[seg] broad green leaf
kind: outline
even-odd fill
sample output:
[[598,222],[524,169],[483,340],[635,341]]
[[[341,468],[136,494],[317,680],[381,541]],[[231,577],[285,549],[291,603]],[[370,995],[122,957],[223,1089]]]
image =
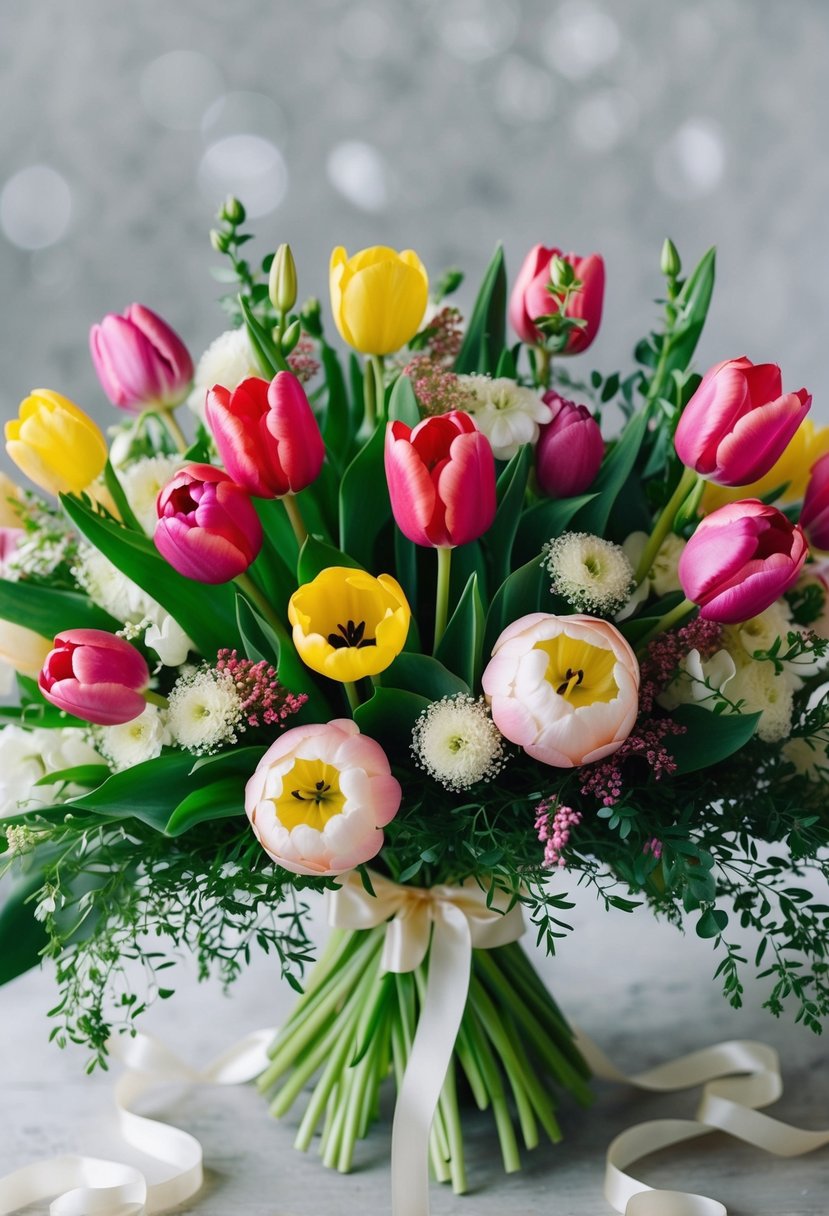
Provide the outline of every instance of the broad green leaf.
[[237,619],[245,656],[255,662],[263,659],[276,668],[281,683],[294,694],[305,693],[308,699],[295,718],[295,722],[308,721],[327,721],[331,716],[331,707],[314,678],[314,674],[303,664],[294,646],[291,634],[283,627],[275,622],[268,622],[260,615],[243,594],[237,592]]
[[676,300],[677,316],[673,329],[666,361],[666,372],[686,369],[693,356],[706,319],[714,287],[716,267],[716,250],[713,246],[705,253],[696,267],[684,284]]
[[503,249],[499,244],[487,269],[467,327],[462,346],[455,363],[455,371],[460,374],[485,373],[493,374],[496,370],[505,344],[507,289],[506,270]]
[[346,553],[317,539],[310,535],[304,543],[299,555],[297,566],[297,580],[300,585],[311,582],[319,573],[330,567],[345,567],[361,569],[358,563]]
[[510,573],[513,544],[521,517],[528,479],[533,459],[533,451],[529,443],[521,446],[509,462],[498,479],[496,492],[498,504],[494,521],[485,538],[493,585],[499,586]]
[[644,410],[635,414],[626,425],[618,441],[608,453],[596,478],[590,488],[593,499],[577,512],[572,521],[574,529],[602,536],[605,532],[617,498],[633,470],[647,427],[647,415]]
[[687,728],[685,734],[668,737],[666,746],[676,761],[679,773],[690,773],[712,766],[725,760],[743,747],[753,737],[760,717],[760,713],[746,714],[715,714],[701,707],[692,705],[682,705],[670,714],[673,719]]
[[327,452],[338,468],[342,467],[352,434],[352,423],[344,375],[337,353],[324,342],[321,349],[321,356],[327,391],[327,396],[322,431],[323,438]]
[[70,783],[90,787],[97,787],[110,776],[110,770],[106,764],[86,764],[72,767],[46,774],[34,783],[37,786],[62,783]]
[[724,909],[708,908],[701,916],[696,925],[696,934],[700,937],[705,939],[718,937],[727,926],[729,918],[727,913]]
[[136,765],[127,770],[113,774],[96,789],[67,800],[66,806],[79,806],[114,819],[136,818],[162,833],[176,805],[195,787],[204,784],[208,777],[199,780],[198,775],[192,773],[193,757],[188,753],[176,751]]
[[486,621],[483,659],[486,662],[498,637],[507,626],[524,615],[540,611],[554,612],[555,601],[549,590],[549,576],[539,556],[512,573],[499,588],[492,601]]
[[200,757],[193,762],[191,770],[193,774],[209,769],[209,780],[214,781],[220,776],[239,774],[249,774],[253,772],[266,749],[264,745],[249,745],[245,746],[236,746],[224,752]]
[[166,834],[173,837],[178,836],[205,821],[223,818],[237,818],[241,822],[245,817],[244,798],[245,784],[240,776],[223,778],[203,788],[197,789],[186,795],[173,811],[166,826]]
[[527,561],[534,554],[540,553],[545,543],[563,533],[576,515],[596,498],[596,494],[592,493],[573,497],[555,500],[546,499],[536,503],[525,511],[519,520],[516,542],[517,555]]
[[103,475],[105,484],[112,498],[118,512],[125,526],[143,534],[143,529],[132,510],[126,495],[111,462],[107,459]]
[[27,902],[42,884],[43,878],[38,870],[13,877],[6,875],[0,882],[0,984],[4,984],[39,964],[41,952],[47,944],[47,937],[43,925],[34,918],[34,902]]
[[418,555],[419,547],[395,527],[394,532],[394,555],[396,576],[410,605],[417,605],[418,585]]
[[436,658],[463,680],[473,692],[479,684],[481,672],[485,622],[484,610],[478,587],[478,577],[474,572],[470,577],[459,602],[449,622],[437,651]]
[[396,381],[392,389],[389,402],[388,414],[389,420],[400,420],[412,428],[422,420],[420,410],[411,380],[408,376],[400,375]]
[[74,628],[93,628],[113,632],[121,628],[122,624],[81,594],[49,588],[23,581],[17,583],[0,578],[0,618],[22,624],[50,640],[65,629]]
[[402,755],[408,755],[413,727],[418,717],[431,703],[427,698],[409,691],[394,688],[376,687],[371,698],[355,709],[354,718],[362,732],[377,741],[388,750],[396,751]]
[[442,662],[429,656],[403,652],[394,661],[378,678],[383,688],[395,688],[417,693],[431,701],[461,693],[469,693],[469,685],[461,678],[451,672]]
[[265,377],[271,378],[281,370],[289,370],[288,365],[269,334],[255,316],[247,300],[240,293],[238,301],[247,330],[251,345]]
[[496,378],[500,378],[505,377],[513,380],[517,380],[517,352],[520,348],[520,344],[513,351],[505,347],[499,358],[495,374]]
[[366,569],[373,571],[375,542],[380,531],[391,515],[391,510],[384,465],[385,427],[380,425],[350,463],[343,476],[340,489],[340,549],[349,554]]

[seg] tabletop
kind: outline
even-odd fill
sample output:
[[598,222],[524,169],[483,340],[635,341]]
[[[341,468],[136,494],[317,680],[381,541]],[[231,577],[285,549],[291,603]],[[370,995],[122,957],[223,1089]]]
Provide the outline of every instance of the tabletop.
[[[811,1130],[829,1126],[829,1044],[786,1017],[778,1021],[761,1008],[763,989],[758,982],[747,983],[744,1009],[735,1012],[725,1003],[713,973],[718,960],[710,943],[654,920],[647,911],[605,913],[588,892],[580,891],[570,919],[574,929],[554,958],[537,958],[538,966],[567,1015],[593,1037],[623,1071],[630,1073],[721,1040],[739,1038],[761,1039],[779,1051],[786,1092],[773,1109],[776,1117]],[[275,1122],[253,1086],[170,1092],[152,1112],[195,1134],[204,1147],[206,1182],[199,1195],[178,1210],[204,1216],[347,1216],[388,1211],[389,1118],[358,1146],[354,1173],[345,1177],[325,1169],[312,1151],[302,1156],[291,1147],[299,1115]],[[118,1141],[111,1121],[113,1073],[85,1076],[83,1049],[50,1046],[46,1012],[54,1002],[54,978],[48,969],[27,974],[0,990],[0,1173],[55,1154],[78,1152],[142,1165],[142,1158]],[[432,1186],[434,1216],[601,1216],[612,1211],[602,1195],[604,1156],[608,1143],[624,1128],[655,1117],[692,1117],[698,1094],[644,1095],[628,1086],[596,1083],[596,1102],[589,1110],[563,1108],[564,1143],[525,1153],[523,1172],[507,1177],[501,1172],[496,1136],[487,1117],[470,1111],[464,1129],[471,1194],[455,1197],[447,1187]],[[731,1216],[825,1216],[829,1210],[829,1148],[794,1160],[774,1159],[717,1132],[687,1146],[651,1156],[636,1173],[651,1186],[699,1191],[725,1203]],[[175,997],[150,1009],[143,1025],[192,1064],[204,1063],[251,1030],[278,1023],[293,999],[268,958],[257,958],[227,997],[211,982],[198,984],[190,962],[182,962]],[[318,910],[314,933],[324,933]],[[147,1167],[151,1181],[164,1176]]]

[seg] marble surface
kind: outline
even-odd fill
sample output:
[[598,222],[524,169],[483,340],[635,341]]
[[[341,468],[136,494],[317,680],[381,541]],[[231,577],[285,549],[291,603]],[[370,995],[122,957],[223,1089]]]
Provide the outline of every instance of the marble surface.
[[[748,984],[746,1008],[734,1012],[723,1001],[712,975],[716,961],[710,945],[650,919],[648,913],[606,915],[582,892],[571,917],[575,929],[555,958],[538,962],[563,1008],[629,1073],[726,1038],[760,1038],[780,1051],[786,1090],[773,1113],[802,1127],[817,1128],[829,1125],[826,1043],[789,1021],[776,1021],[760,1008],[762,989]],[[388,1211],[389,1125],[377,1127],[358,1148],[356,1172],[346,1178],[325,1170],[313,1155],[302,1156],[291,1148],[296,1118],[274,1123],[253,1087],[166,1094],[155,1111],[198,1136],[205,1148],[206,1184],[200,1195],[182,1210],[204,1216],[343,1216]],[[123,1147],[110,1130],[110,1076],[85,1077],[81,1050],[60,1051],[48,1044],[46,1012],[55,995],[50,975],[30,972],[0,992],[0,1173],[50,1154],[78,1151],[141,1164],[141,1158]],[[525,1171],[507,1178],[501,1172],[495,1136],[486,1118],[471,1117],[466,1132],[471,1194],[457,1198],[446,1188],[433,1187],[434,1216],[598,1216],[611,1210],[601,1194],[604,1150],[614,1135],[631,1124],[655,1117],[692,1116],[696,1095],[644,1096],[627,1087],[596,1084],[596,1105],[589,1111],[565,1111],[565,1144],[525,1154]],[[651,1185],[699,1191],[724,1201],[731,1216],[825,1216],[829,1205],[829,1150],[784,1162],[715,1134],[697,1143],[648,1158],[640,1176]],[[212,985],[199,985],[185,963],[174,999],[151,1010],[144,1023],[191,1062],[205,1061],[250,1030],[277,1022],[289,1005],[292,994],[275,978],[268,960],[258,959],[227,999]]]

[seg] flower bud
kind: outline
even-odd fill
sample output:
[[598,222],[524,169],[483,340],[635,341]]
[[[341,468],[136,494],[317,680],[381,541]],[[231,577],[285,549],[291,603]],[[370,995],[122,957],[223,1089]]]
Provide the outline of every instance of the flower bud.
[[397,251],[388,247],[374,246],[349,256],[343,247],[336,248],[331,255],[329,281],[332,312],[339,334],[348,345],[363,354],[385,355],[403,348],[417,332],[422,322],[428,302],[428,275],[418,255],[412,250]]
[[576,279],[575,272],[571,263],[560,256],[555,256],[550,259],[549,272],[549,285],[558,293],[564,293],[572,287]]
[[283,243],[278,247],[270,267],[268,289],[271,302],[278,313],[288,313],[294,307],[297,297],[297,275],[295,262],[289,244]]
[[298,343],[302,333],[302,327],[299,319],[295,319],[286,329],[284,333],[281,337],[281,348],[283,355],[287,356],[292,353]]
[[667,278],[672,279],[676,279],[681,271],[681,262],[679,254],[674,244],[671,239],[666,237],[664,241],[661,253],[660,266],[662,274]]
[[142,713],[145,707],[143,692],[149,684],[149,671],[143,656],[125,640],[103,630],[77,628],[65,630],[55,638],[53,648],[45,659],[38,683],[43,696],[59,708],[95,725],[117,725],[131,721]]
[[237,226],[243,223],[246,218],[246,211],[241,201],[232,195],[228,195],[221,207],[218,214],[219,219],[232,225]]
[[55,495],[62,493],[81,493],[103,472],[107,457],[106,441],[100,429],[88,416],[73,403],[53,390],[36,389],[20,404],[19,417],[5,423],[6,450],[13,462],[40,488]]
[[157,506],[158,520],[153,538],[156,548],[174,569],[184,576],[203,583],[216,584],[228,582],[246,571],[258,555],[262,544],[262,526],[248,493],[221,470],[208,465],[190,464],[177,473],[159,495]]
[[213,248],[217,253],[225,254],[229,252],[231,245],[231,239],[230,234],[217,229],[211,229],[210,234],[210,241]]
[[123,315],[107,314],[99,324],[92,326],[89,337],[92,360],[102,388],[114,406],[127,411],[139,412],[147,408],[159,407],[167,409],[177,405],[187,393],[193,377],[193,362],[186,347],[176,332],[155,313],[140,304],[132,303]]
[[552,418],[541,429],[536,451],[536,470],[539,488],[552,498],[565,498],[584,493],[596,478],[604,456],[604,443],[599,426],[586,407],[566,400],[552,389],[543,398],[552,411]]
[[[537,245],[527,254],[511,293],[509,308],[510,323],[520,339],[527,344],[538,344],[545,336],[536,322],[560,311],[562,300],[548,288],[552,285],[560,292],[572,287],[577,279],[581,285],[577,290],[570,290],[563,308],[565,317],[586,322],[583,326],[572,326],[562,354],[576,354],[588,349],[598,331],[602,315],[605,273],[603,259],[596,253],[583,258],[572,253],[564,254],[558,249]],[[567,272],[559,263],[565,263],[571,268]]]

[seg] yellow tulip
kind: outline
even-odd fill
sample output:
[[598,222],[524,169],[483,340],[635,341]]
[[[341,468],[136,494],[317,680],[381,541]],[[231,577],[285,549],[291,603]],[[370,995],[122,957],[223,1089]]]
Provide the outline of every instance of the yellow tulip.
[[376,578],[361,570],[344,567],[329,567],[316,576],[312,582],[300,586],[289,601],[288,614],[293,630],[294,645],[304,663],[310,668],[336,681],[350,683],[385,670],[402,650],[407,637],[411,615],[409,606],[401,587],[393,577],[383,574]]
[[787,447],[772,469],[761,479],[749,485],[733,487],[722,486],[711,483],[706,484],[701,503],[702,512],[707,514],[731,502],[749,498],[762,498],[785,484],[786,489],[777,501],[783,504],[801,501],[805,493],[811,468],[817,460],[829,450],[829,427],[816,427],[812,419],[804,419]]
[[383,355],[399,350],[416,334],[423,319],[428,299],[428,279],[426,271],[417,254],[411,250],[399,252],[385,246],[376,246],[360,251],[349,258],[343,246],[332,251],[330,266],[330,291],[333,316],[340,335],[351,347],[364,354]]
[[24,626],[5,620],[0,620],[0,661],[9,665],[21,674],[35,678],[38,675],[48,654],[53,646],[53,641]]
[[5,423],[6,450],[16,465],[40,488],[55,495],[62,493],[79,493],[101,474],[107,458],[107,445],[101,430],[82,410],[58,393],[47,389],[36,389],[20,404],[19,417]]

